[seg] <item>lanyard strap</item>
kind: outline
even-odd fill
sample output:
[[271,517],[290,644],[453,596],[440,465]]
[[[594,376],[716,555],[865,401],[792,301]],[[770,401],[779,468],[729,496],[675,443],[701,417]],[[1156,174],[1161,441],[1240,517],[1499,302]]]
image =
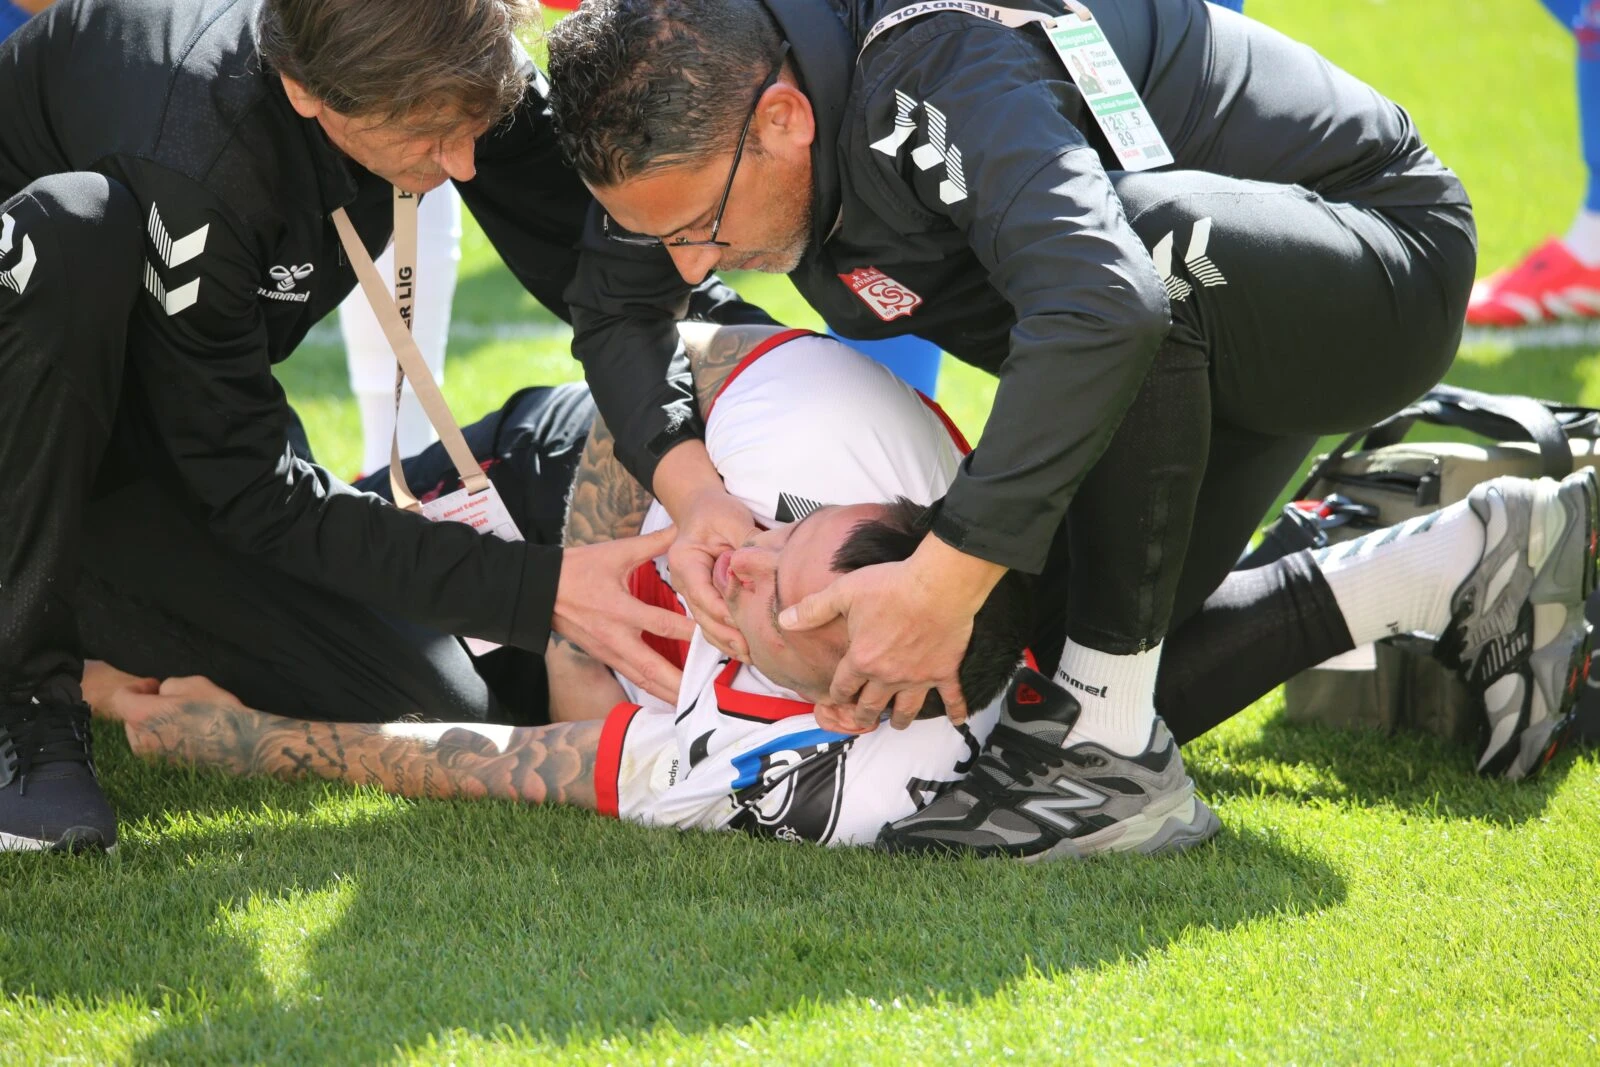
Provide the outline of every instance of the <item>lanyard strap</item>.
[[[393,194],[393,300],[395,308],[408,333],[414,336],[418,218],[419,197],[394,186]],[[392,493],[398,505],[409,510],[415,510],[414,499],[405,480],[398,438],[406,372],[397,358],[394,386],[394,414],[391,442],[390,480]]]
[[[397,359],[397,397],[399,384],[408,376],[422,409],[439,436],[466,488],[474,494],[489,487],[489,479],[477,462],[409,330],[409,315],[402,317],[399,285],[393,299],[343,208],[331,213],[338,235],[377,320]],[[392,440],[390,478],[396,504],[406,510],[417,511],[420,506],[405,480],[396,442]],[[411,273],[412,286],[408,286],[406,304],[414,298],[416,231],[415,197],[410,199],[409,262],[404,265]],[[405,211],[396,211],[396,271],[398,283],[403,261],[401,243]]]
[[[883,33],[911,20],[946,11],[956,11],[993,21],[1014,29],[1037,23],[1048,26],[1061,16],[1034,11],[1009,8],[972,0],[923,0],[898,9],[883,17],[869,31],[858,53],[858,60],[874,40]],[[1092,16],[1082,5],[1069,2],[1065,5],[1086,21]]]

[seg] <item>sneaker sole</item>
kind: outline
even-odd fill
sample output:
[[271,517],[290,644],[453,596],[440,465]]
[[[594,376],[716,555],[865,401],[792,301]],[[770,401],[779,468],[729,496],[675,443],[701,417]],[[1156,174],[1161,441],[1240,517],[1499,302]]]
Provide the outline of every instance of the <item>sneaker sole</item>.
[[1527,669],[1498,680],[1485,694],[1487,738],[1477,767],[1480,773],[1518,780],[1532,776],[1549,763],[1564,742],[1576,717],[1576,701],[1587,676],[1591,628],[1583,616],[1584,603],[1596,585],[1597,540],[1600,536],[1600,484],[1593,470],[1586,469],[1564,479],[1551,499],[1537,501],[1530,522],[1530,540],[1527,561],[1534,574],[1527,602],[1532,608],[1534,631]]
[[51,852],[76,855],[92,852],[113,853],[117,845],[104,846],[100,833],[88,828],[73,828],[56,840],[34,838],[0,832],[0,852]]

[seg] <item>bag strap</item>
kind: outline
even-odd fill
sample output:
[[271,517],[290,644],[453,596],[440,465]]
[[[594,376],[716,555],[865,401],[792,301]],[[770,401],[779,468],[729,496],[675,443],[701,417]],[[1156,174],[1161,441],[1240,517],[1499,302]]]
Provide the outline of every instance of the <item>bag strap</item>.
[[1541,455],[1541,474],[1559,479],[1571,473],[1572,463],[1567,434],[1547,405],[1530,397],[1492,394],[1440,384],[1403,411],[1377,425],[1367,434],[1365,448],[1378,448],[1399,442],[1418,420],[1465,429],[1493,440],[1529,440],[1537,446]]
[[1329,469],[1352,450],[1382,448],[1400,442],[1417,422],[1458,427],[1495,441],[1531,441],[1539,448],[1542,475],[1560,479],[1571,473],[1574,464],[1568,439],[1600,436],[1600,410],[1576,406],[1557,405],[1524,396],[1494,394],[1448,385],[1437,385],[1417,401],[1371,427],[1351,433],[1314,466],[1294,496],[1303,500]]

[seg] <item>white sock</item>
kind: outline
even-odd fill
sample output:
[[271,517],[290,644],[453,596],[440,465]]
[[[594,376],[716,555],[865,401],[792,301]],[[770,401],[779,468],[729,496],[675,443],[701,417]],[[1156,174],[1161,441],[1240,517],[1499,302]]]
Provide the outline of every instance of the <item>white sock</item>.
[[394,423],[394,406],[392,389],[362,391],[356,395],[362,426],[363,451],[360,474],[367,475],[388,466],[390,461],[390,439]]
[[1122,755],[1135,755],[1145,750],[1155,719],[1154,693],[1162,645],[1132,655],[1112,655],[1082,646],[1068,638],[1054,680],[1076,698],[1083,709],[1068,737],[1068,743],[1092,741]]
[[[392,387],[379,391],[364,391],[356,395],[363,428],[363,454],[361,474],[369,474],[389,466],[391,455],[391,436],[396,422]],[[437,436],[410,387],[404,390],[399,417],[399,443],[402,459],[414,456],[437,440]]]
[[1316,561],[1331,589],[1356,646],[1399,634],[1418,632],[1438,636],[1450,622],[1450,598],[1481,558],[1485,536],[1482,524],[1464,500],[1449,507],[1314,553]]
[[1591,269],[1600,268],[1600,213],[1582,209],[1578,214],[1563,241],[1568,251],[1586,267]]

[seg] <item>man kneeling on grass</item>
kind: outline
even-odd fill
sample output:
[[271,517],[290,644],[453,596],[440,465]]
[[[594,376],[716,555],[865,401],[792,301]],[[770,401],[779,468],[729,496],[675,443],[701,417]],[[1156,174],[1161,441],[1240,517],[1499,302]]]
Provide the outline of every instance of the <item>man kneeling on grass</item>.
[[[1154,852],[1189,846],[1214,834],[1218,824],[1183,773],[1176,749],[1321,658],[1394,633],[1430,632],[1479,685],[1487,659],[1520,691],[1517,716],[1486,719],[1486,757],[1510,750],[1541,766],[1563,734],[1587,643],[1581,603],[1593,585],[1599,510],[1591,471],[1560,482],[1497,478],[1452,507],[1337,547],[1234,573],[1170,637],[1156,697],[1165,724],[1136,759],[1069,736],[1080,706],[1073,691],[1023,668],[1004,701],[994,699],[1016,668],[1031,609],[1025,580],[1014,574],[997,586],[977,616],[960,677],[969,706],[985,709],[960,723],[931,708],[904,731],[852,732],[822,701],[847,640],[841,623],[809,632],[780,630],[776,615],[844,571],[909,556],[929,528],[925,508],[948,486],[966,446],[940,410],[843,345],[799,331],[684,326],[710,454],[729,491],[759,515],[765,530],[716,560],[712,577],[749,651],[746,665],[727,659],[697,630],[690,642],[657,644],[684,675],[676,707],[649,697],[558,637],[547,655],[551,725],[337,724],[288,719],[249,710],[206,679],[138,680],[100,666],[84,678],[92,704],[125,723],[135,752],[252,774],[320,775],[418,796],[482,796],[583,806],[645,823],[758,832],[776,837],[904,848],[966,847],[984,854],[1036,859],[1081,856],[1106,847]],[[574,418],[593,424],[570,493],[564,537],[574,545],[665,528],[666,513],[624,473],[581,385],[524,391],[467,433],[514,512],[539,507],[551,462],[540,443],[570,437]],[[966,799],[984,786],[1027,789],[1032,799],[1015,825],[980,824]],[[683,610],[660,559],[633,573],[630,590],[644,601]],[[449,460],[438,446],[407,464],[408,482],[448,489]],[[1181,800],[1133,819],[1118,815],[1153,788]],[[1061,751],[1077,770],[1070,780],[1048,769]],[[1523,655],[1495,658],[1487,650],[1514,645]],[[937,836],[917,831],[932,819],[941,825]]]

